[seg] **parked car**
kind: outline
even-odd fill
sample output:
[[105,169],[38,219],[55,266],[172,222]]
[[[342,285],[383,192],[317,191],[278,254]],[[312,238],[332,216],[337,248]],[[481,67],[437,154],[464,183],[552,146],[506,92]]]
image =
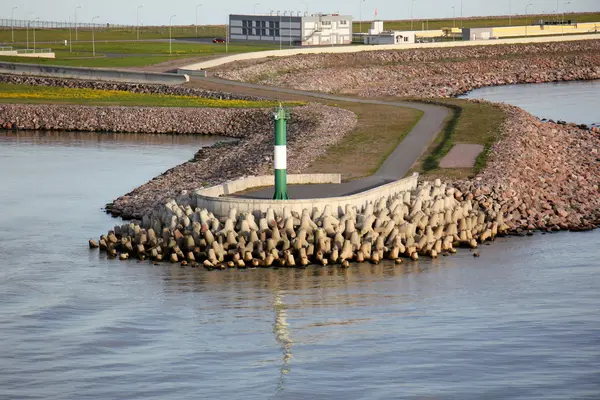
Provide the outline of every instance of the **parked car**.
[[225,43],[226,41],[225,39],[221,38],[215,38],[214,40],[213,38],[213,43]]

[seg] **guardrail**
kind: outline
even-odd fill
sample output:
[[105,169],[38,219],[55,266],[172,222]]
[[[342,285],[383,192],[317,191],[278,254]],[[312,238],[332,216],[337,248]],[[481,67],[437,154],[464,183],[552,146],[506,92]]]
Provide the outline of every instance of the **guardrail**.
[[0,46],[0,51],[13,51],[13,47],[9,46]]
[[53,49],[49,48],[45,48],[47,49],[17,49],[17,54],[30,54],[47,53],[51,53]]
[[184,75],[161,73],[142,72],[126,70],[74,67],[43,65],[6,62],[0,62],[0,74],[8,74],[30,76],[37,76],[59,78],[91,80],[96,81],[120,82],[131,83],[174,85],[181,84],[189,81],[189,75]]

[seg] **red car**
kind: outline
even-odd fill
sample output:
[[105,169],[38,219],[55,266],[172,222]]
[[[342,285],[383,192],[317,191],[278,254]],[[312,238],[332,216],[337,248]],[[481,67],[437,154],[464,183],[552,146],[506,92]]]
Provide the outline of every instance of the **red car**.
[[215,38],[214,40],[213,38],[213,43],[225,43],[226,41],[225,39],[221,38]]

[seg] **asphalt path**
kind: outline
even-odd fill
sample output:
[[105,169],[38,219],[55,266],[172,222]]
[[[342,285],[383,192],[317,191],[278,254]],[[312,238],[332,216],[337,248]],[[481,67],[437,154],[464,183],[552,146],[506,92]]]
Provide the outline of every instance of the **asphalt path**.
[[[370,176],[338,184],[300,185],[288,185],[288,193],[291,199],[325,198],[349,195],[361,192],[401,179],[406,176],[412,166],[426,150],[433,139],[441,132],[445,120],[450,112],[448,108],[440,106],[414,102],[398,101],[385,101],[341,96],[259,85],[241,82],[224,80],[210,77],[206,78],[197,78],[192,79],[220,85],[220,87],[229,86],[231,92],[239,91],[243,88],[258,90],[266,98],[278,98],[277,94],[285,94],[344,102],[403,107],[420,110],[424,113],[422,117],[405,138],[385,161],[376,173]],[[239,197],[266,199],[272,198],[273,187],[248,192]]]

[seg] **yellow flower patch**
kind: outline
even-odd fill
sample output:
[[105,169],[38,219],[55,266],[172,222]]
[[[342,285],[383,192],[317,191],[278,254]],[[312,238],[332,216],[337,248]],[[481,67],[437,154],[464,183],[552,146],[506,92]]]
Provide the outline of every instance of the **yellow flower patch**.
[[21,102],[50,103],[54,102],[84,104],[114,104],[136,106],[191,107],[224,108],[258,108],[275,106],[276,102],[266,101],[224,100],[210,99],[193,96],[167,95],[161,94],[145,94],[114,90],[106,90],[63,88],[9,84],[0,84],[0,101],[15,103]]

